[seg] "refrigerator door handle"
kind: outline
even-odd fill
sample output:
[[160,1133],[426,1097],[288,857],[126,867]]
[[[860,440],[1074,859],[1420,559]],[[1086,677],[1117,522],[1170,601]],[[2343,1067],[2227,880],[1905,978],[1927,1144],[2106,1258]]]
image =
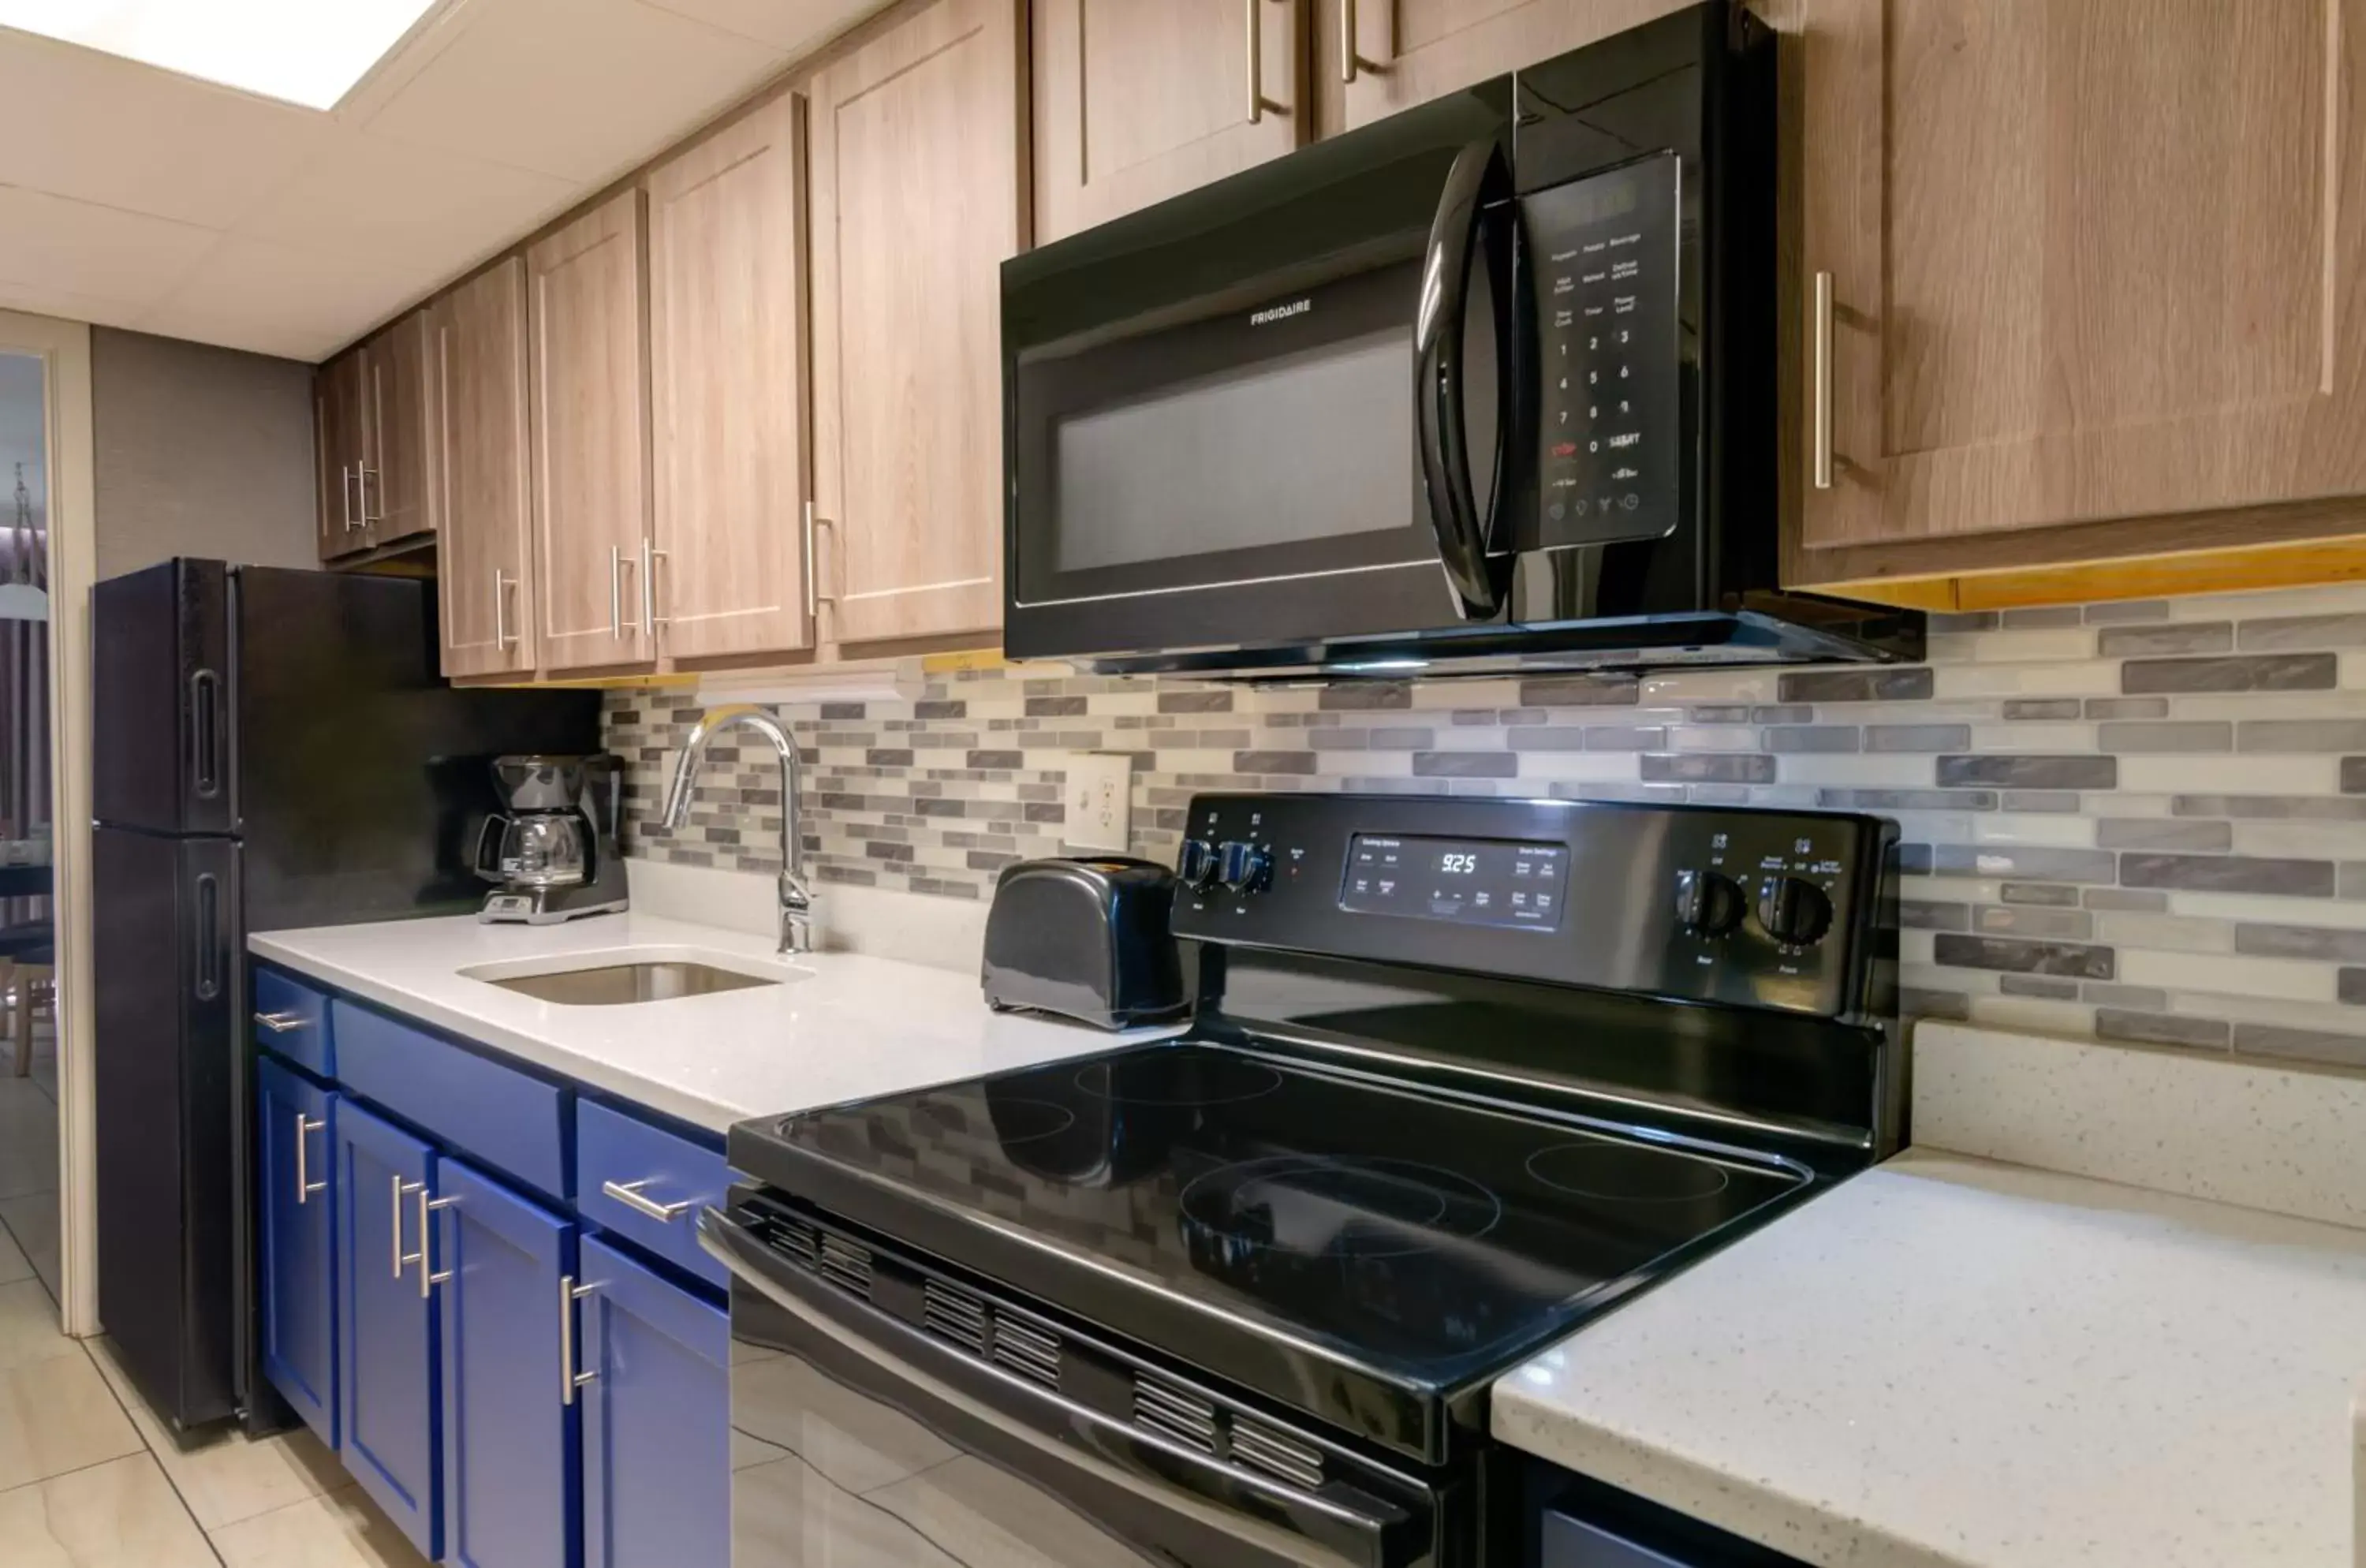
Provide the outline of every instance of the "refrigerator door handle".
[[211,799],[220,794],[221,784],[220,702],[221,681],[218,673],[209,669],[198,669],[190,677],[192,769],[193,788],[199,798]]
[[196,926],[196,967],[195,994],[197,1000],[210,1002],[220,995],[223,967],[220,952],[220,881],[214,874],[201,873],[195,878]]

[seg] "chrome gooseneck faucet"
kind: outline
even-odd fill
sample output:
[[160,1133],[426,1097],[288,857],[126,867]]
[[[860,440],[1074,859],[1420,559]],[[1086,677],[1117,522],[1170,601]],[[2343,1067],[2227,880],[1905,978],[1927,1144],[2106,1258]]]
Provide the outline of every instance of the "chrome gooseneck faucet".
[[737,705],[707,710],[684,739],[668,794],[662,822],[670,829],[678,829],[687,822],[697,780],[704,768],[708,747],[717,735],[735,727],[750,729],[769,742],[779,756],[781,776],[782,869],[778,880],[780,953],[793,954],[811,952],[812,893],[806,874],[800,819],[800,770],[797,746],[788,728],[771,713],[751,705]]

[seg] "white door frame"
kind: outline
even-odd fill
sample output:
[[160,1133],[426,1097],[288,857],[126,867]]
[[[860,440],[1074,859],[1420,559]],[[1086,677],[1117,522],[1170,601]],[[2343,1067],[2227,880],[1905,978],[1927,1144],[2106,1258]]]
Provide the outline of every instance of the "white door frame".
[[43,359],[48,500],[52,840],[54,861],[55,998],[60,1144],[60,1298],[63,1332],[84,1338],[99,1332],[96,1304],[94,1077],[88,1049],[92,1002],[89,592],[96,561],[94,428],[89,329],[86,324],[0,310],[0,350]]

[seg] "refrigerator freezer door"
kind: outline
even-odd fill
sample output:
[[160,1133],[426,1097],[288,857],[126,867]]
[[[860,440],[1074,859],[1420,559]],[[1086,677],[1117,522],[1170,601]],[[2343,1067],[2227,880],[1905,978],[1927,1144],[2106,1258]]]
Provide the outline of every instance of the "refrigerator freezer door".
[[99,583],[92,590],[94,816],[98,822],[170,834],[235,834],[239,829],[232,724],[235,703],[229,570],[220,562],[177,559]]
[[239,846],[229,838],[182,839],[102,826],[94,834],[95,895],[102,916],[94,924],[99,1315],[142,1393],[178,1428],[220,1420],[237,1409],[245,1336],[234,1331],[245,1314],[248,1230],[241,1171],[247,1070],[241,1046],[245,978],[239,905]]

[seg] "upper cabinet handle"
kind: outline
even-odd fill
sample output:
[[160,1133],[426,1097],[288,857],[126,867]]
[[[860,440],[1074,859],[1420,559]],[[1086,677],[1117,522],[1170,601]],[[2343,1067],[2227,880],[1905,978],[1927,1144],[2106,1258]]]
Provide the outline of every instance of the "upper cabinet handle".
[[505,649],[517,638],[507,629],[506,615],[508,591],[516,581],[496,566],[494,579],[495,638],[497,650]]
[[642,626],[653,639],[661,622],[656,613],[655,590],[655,562],[667,558],[667,552],[656,549],[652,539],[645,536],[641,545],[640,579],[642,608]]
[[818,516],[815,502],[807,498],[803,507],[806,605],[809,621],[814,623],[815,636],[818,637],[818,615],[820,604],[826,601],[836,604],[836,597],[820,592],[820,569],[817,551],[817,530],[834,525],[830,520]]
[[611,547],[611,619],[612,639],[619,641],[623,640],[624,623],[622,617],[622,581],[623,557],[621,547]]
[[1351,85],[1357,81],[1359,72],[1376,70],[1374,62],[1360,54],[1358,45],[1358,0],[1338,0],[1339,42],[1339,74],[1341,83]]
[[1810,340],[1811,378],[1811,483],[1819,491],[1830,491],[1833,485],[1833,275],[1829,271],[1817,271],[1813,276]]

